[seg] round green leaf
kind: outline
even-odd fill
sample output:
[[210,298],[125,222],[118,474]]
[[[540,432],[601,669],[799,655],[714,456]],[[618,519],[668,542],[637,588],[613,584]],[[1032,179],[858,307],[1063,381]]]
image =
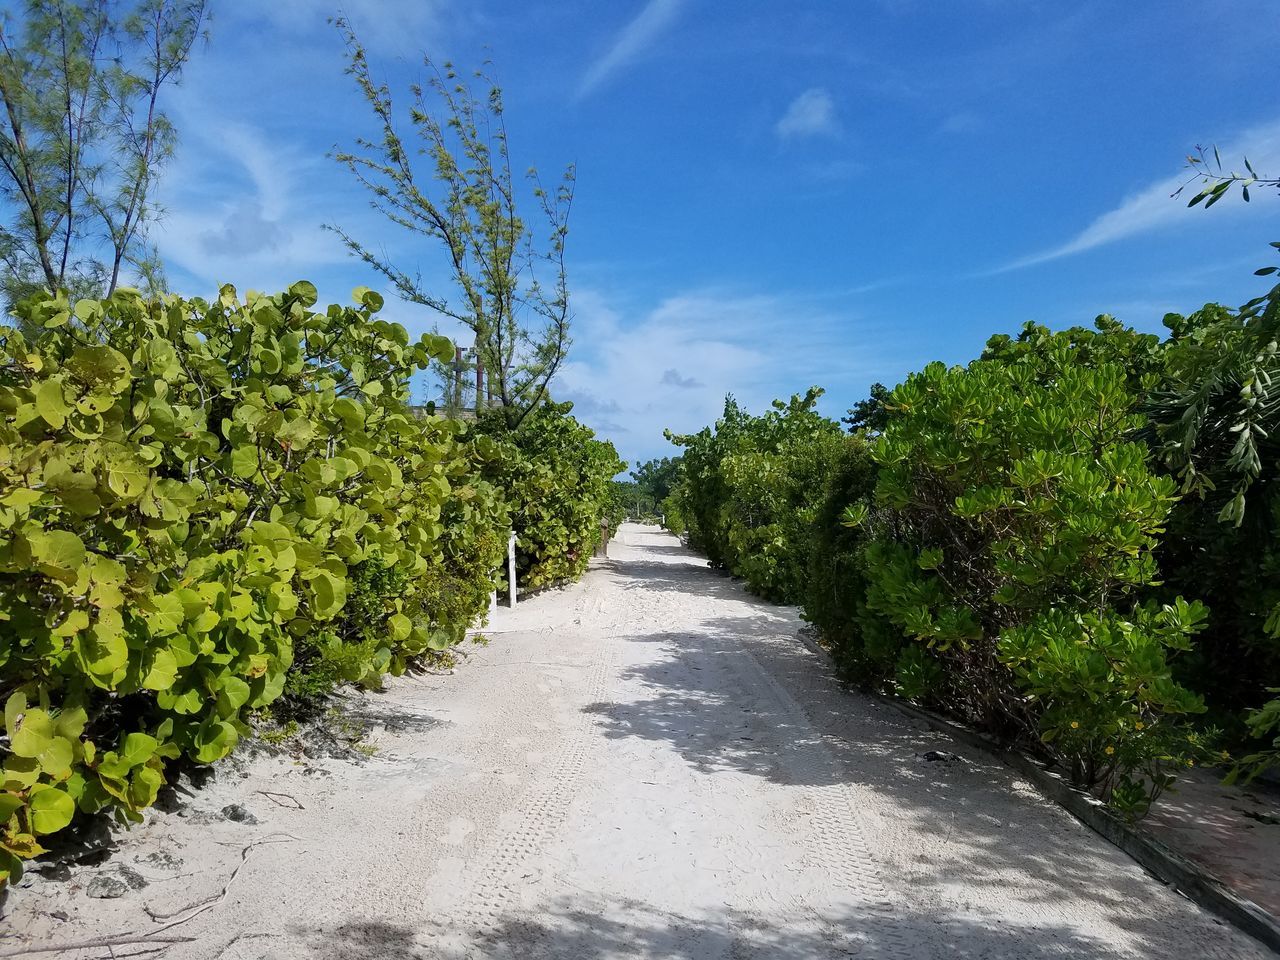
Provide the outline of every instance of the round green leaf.
[[35,395],[35,405],[37,413],[51,426],[57,429],[61,428],[65,423],[67,415],[71,410],[64,397],[63,385],[61,381],[49,379],[42,382],[36,390]]
[[69,825],[75,814],[75,803],[71,796],[63,790],[54,787],[32,792],[29,803],[32,831],[37,834],[48,834],[56,832]]

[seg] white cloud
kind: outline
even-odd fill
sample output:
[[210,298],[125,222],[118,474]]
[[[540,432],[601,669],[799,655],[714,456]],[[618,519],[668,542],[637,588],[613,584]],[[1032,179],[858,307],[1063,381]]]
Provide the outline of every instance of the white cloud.
[[[784,297],[701,291],[670,296],[645,311],[620,311],[596,292],[575,292],[575,346],[552,389],[558,399],[574,399],[576,415],[617,445],[624,459],[634,461],[677,452],[662,439],[665,427],[679,433],[695,432],[721,416],[725,395],[730,392],[751,410],[762,411],[774,398],[786,398],[815,384],[835,387],[843,383],[875,379],[882,360],[877,347],[883,332],[860,327],[857,351],[849,350],[850,318]],[[838,415],[845,409],[833,400],[830,412]]]
[[587,69],[579,88],[578,97],[584,97],[597,89],[621,70],[633,62],[658,39],[661,34],[676,18],[685,0],[649,0],[639,14],[625,26],[607,52]]
[[[1216,215],[1237,215],[1248,208],[1237,197],[1222,201],[1208,216],[1199,208],[1188,209],[1187,202],[1200,189],[1194,184],[1188,187],[1181,198],[1170,197],[1188,179],[1189,171],[1183,170],[1152,183],[1124,200],[1120,205],[1096,218],[1073,238],[1057,246],[1017,259],[990,272],[1002,273],[1056,260],[1086,251],[1136,235]],[[1247,156],[1255,168],[1266,175],[1280,166],[1280,122],[1252,129],[1220,152],[1225,164],[1236,163]],[[1255,190],[1252,202],[1267,202],[1275,199],[1273,190]]]
[[[457,12],[444,0],[273,0],[269,3],[238,3],[230,5],[227,14],[237,26],[251,28],[257,22],[295,38],[300,34],[328,34],[335,39],[337,35],[328,21],[337,16],[345,17],[362,41],[378,50],[412,56],[435,47],[439,43],[448,21]],[[221,32],[219,19],[214,25],[215,34]]]
[[309,156],[252,126],[220,123],[185,125],[190,131],[161,189],[165,214],[151,232],[164,259],[209,287],[229,280],[243,288],[274,289],[303,278],[314,277],[317,270],[348,259],[339,242],[319,226],[330,212],[328,199],[315,193],[316,167],[327,168],[326,158]]
[[805,91],[793,100],[775,126],[775,131],[781,139],[821,136],[834,136],[839,134],[840,128],[833,98],[827,89],[815,87]]

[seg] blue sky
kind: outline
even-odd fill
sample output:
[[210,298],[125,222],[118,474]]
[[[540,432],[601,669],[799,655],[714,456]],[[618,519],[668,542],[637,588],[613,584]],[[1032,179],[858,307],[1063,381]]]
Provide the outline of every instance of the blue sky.
[[[1225,161],[1246,152],[1259,170],[1280,170],[1280,62],[1274,56],[1280,5],[1266,0],[1041,3],[1036,0],[640,1],[346,0],[344,9],[394,90],[417,76],[420,52],[470,68],[487,59],[505,89],[514,163],[550,174],[572,161],[579,174],[568,250],[576,342],[556,391],[631,461],[671,453],[661,429],[693,430],[715,419],[729,390],[754,408],[818,383],[828,389],[823,409],[837,417],[878,379],[890,385],[931,360],[967,362],[991,333],[1016,331],[1027,319],[1063,327],[1108,312],[1155,332],[1165,311],[1189,311],[1209,300],[1240,303],[1263,288],[1251,271],[1267,262],[1278,230],[1276,197],[1225,201],[1206,213],[1169,198],[1196,143],[1218,143]],[[384,286],[318,227],[335,220],[447,290],[441,251],[378,220],[326,152],[373,127],[342,66],[340,41],[325,21],[337,4],[312,0],[218,3],[211,37],[168,102],[183,142],[162,189],[167,218],[155,233],[177,291],[208,295],[221,281],[263,290],[310,278],[328,299],[345,300],[354,285]],[[386,313],[418,332],[435,323],[423,310],[390,301]]]

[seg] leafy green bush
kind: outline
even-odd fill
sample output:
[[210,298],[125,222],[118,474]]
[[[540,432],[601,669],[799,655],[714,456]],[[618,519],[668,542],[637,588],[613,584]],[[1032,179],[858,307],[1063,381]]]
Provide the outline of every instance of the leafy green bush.
[[[478,429],[496,444],[497,454],[488,461],[486,476],[503,494],[509,507],[511,527],[517,537],[517,580],[522,589],[532,589],[581,576],[600,537],[600,520],[609,518],[612,504],[612,477],[625,468],[611,443],[596,439],[594,432],[570,415],[572,405],[546,403],[533,410],[514,431],[501,415],[488,415]],[[499,575],[505,589],[505,570]]]
[[840,452],[843,434],[838,424],[816,413],[815,405],[823,391],[815,387],[806,394],[793,396],[789,402],[775,401],[771,410],[756,418],[741,409],[732,397],[727,398],[724,416],[712,427],[688,436],[667,435],[683,448],[684,482],[677,487],[680,497],[676,514],[686,523],[692,545],[706,552],[712,563],[744,578],[752,592],[779,602],[798,602],[804,594],[808,567],[808,540],[828,474]]
[[658,506],[662,519],[663,527],[668,531],[678,536],[683,536],[687,533],[688,527],[684,512],[684,503],[687,496],[683,480],[672,488],[672,492]]
[[1153,553],[1177,496],[1175,482],[1154,470],[1139,404],[1162,362],[1157,341],[1100,317],[1097,331],[1026,329],[1018,339],[993,338],[984,359],[959,369],[934,363],[873,403],[851,437],[812,411],[817,390],[754,418],[731,401],[715,427],[674,440],[685,448],[677,497],[694,543],[764,596],[801,603],[848,678],[928,703],[1009,739],[1029,744],[1128,813],[1139,814],[1170,781],[1172,768],[1205,755],[1208,741],[1186,719],[1204,709],[1201,698],[1174,680],[1172,664],[1204,624],[1206,609],[1173,596],[1154,599],[1159,582]]
[[849,679],[933,705],[1039,751],[1128,813],[1139,815],[1170,781],[1173,768],[1211,755],[1217,731],[1196,714],[1231,723],[1233,742],[1247,747],[1236,774],[1251,776],[1280,760],[1280,551],[1280,494],[1273,483],[1280,430],[1280,292],[1280,286],[1234,311],[1212,304],[1188,317],[1168,315],[1169,339],[1139,333],[1108,317],[1058,333],[1030,323],[1016,337],[992,336],[980,360],[962,369],[933,364],[891,392],[878,385],[845,419],[855,435],[833,454],[819,429],[806,441],[796,398],[762,418],[751,417],[729,398],[723,419],[697,434],[671,438],[686,449],[666,509],[669,526],[763,595],[801,603]]
[[866,608],[866,576],[863,552],[866,524],[851,526],[845,522],[852,512],[863,511],[869,506],[878,473],[866,438],[860,434],[845,437],[819,491],[820,501],[813,515],[808,548],[807,580],[802,596],[804,618],[815,625],[843,676],[871,684],[891,673],[898,654],[898,639],[891,633],[887,644],[884,640],[884,624]]
[[375,318],[382,300],[370,290],[356,290],[357,306],[314,312],[315,287],[300,282],[281,295],[240,298],[227,286],[213,302],[166,297],[150,301],[123,289],[104,301],[31,300],[18,309],[22,323],[47,332],[34,344],[7,328],[0,332],[0,609],[7,641],[0,649],[0,685],[7,737],[0,788],[0,876],[17,874],[21,859],[41,852],[39,838],[65,827],[75,814],[109,807],[135,821],[164,784],[165,762],[180,757],[207,764],[227,755],[244,731],[244,711],[267,705],[282,693],[297,653],[311,669],[325,660],[343,677],[366,681],[381,669],[400,670],[413,656],[454,643],[482,608],[497,550],[500,505],[491,486],[473,479],[475,452],[456,423],[412,417],[407,408],[409,374],[453,353],[447,339],[429,336],[412,345],[402,327]]
[[1107,365],[1120,369],[1130,390],[1141,394],[1157,387],[1163,368],[1163,344],[1158,336],[1140,333],[1109,315],[1101,315],[1096,318],[1092,329],[1078,326],[1055,332],[1041,325],[1026,323],[1015,339],[1000,333],[988,339],[980,359],[1006,364],[1029,362],[1036,366],[1042,379],[1051,377],[1066,362],[1088,367]]
[[619,524],[629,517],[643,520],[654,515],[655,503],[651,498],[641,492],[635,483],[631,482],[612,480],[610,484],[609,497],[605,513],[611,530],[615,530]]
[[[1188,317],[1169,314],[1164,321],[1172,333],[1165,347],[1164,380],[1150,403],[1159,453],[1186,495],[1175,511],[1161,556],[1171,589],[1197,590],[1209,602],[1211,614],[1196,656],[1188,665],[1188,674],[1203,687],[1218,715],[1229,721],[1242,704],[1254,707],[1231,732],[1248,753],[1238,771],[1250,777],[1280,761],[1280,743],[1275,742],[1280,701],[1264,702],[1280,685],[1280,493],[1275,482],[1280,449],[1280,286],[1234,311],[1212,303]],[[1258,275],[1275,274],[1277,267],[1265,267]]]
[[[873,451],[881,467],[875,495],[891,515],[870,548],[868,606],[893,622],[938,665],[937,684],[921,691],[918,654],[905,661],[904,689],[1009,738],[1036,731],[1051,754],[1063,761],[1081,783],[1110,791],[1141,776],[1163,757],[1182,755],[1167,743],[1170,729],[1190,748],[1192,739],[1176,718],[1204,709],[1199,698],[1173,681],[1169,659],[1203,623],[1204,610],[1177,600],[1159,609],[1138,605],[1144,590],[1157,582],[1153,551],[1175,498],[1175,484],[1152,471],[1147,447],[1132,439],[1143,423],[1125,368],[1105,362],[1079,363],[1067,335],[1052,350],[1027,352],[1009,360],[981,360],[961,369],[932,364],[897,388],[888,401],[894,413]],[[1163,781],[1148,779],[1153,793]]]
[[1174,779],[1171,770],[1209,757],[1215,734],[1187,726],[1182,719],[1204,709],[1201,698],[1173,680],[1168,663],[1170,652],[1190,650],[1190,637],[1202,628],[1207,611],[1199,602],[1187,603],[1179,599],[1168,605],[1144,604],[1126,612],[1049,610],[1023,626],[1008,628],[999,640],[999,659],[1013,670],[1020,689],[1029,694],[1037,716],[1041,739],[1078,784],[1098,788],[1122,812],[1140,816]]
[[1280,457],[1280,394],[1273,385],[1280,372],[1277,337],[1280,332],[1280,297],[1275,297],[1266,311],[1251,318],[1212,304],[1187,317],[1169,315],[1165,321],[1172,333],[1165,352],[1165,378],[1151,405],[1159,453],[1186,495],[1173,514],[1161,557],[1172,589],[1195,590],[1210,604],[1211,614],[1194,667],[1214,701],[1234,709],[1241,703],[1259,703],[1269,687],[1280,685],[1280,491],[1273,482]]

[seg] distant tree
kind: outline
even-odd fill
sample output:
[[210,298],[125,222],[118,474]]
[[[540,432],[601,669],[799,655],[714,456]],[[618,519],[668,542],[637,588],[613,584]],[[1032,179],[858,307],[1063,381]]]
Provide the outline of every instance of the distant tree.
[[664,457],[647,461],[638,465],[630,474],[639,493],[649,498],[656,504],[666,499],[679,479],[681,467],[681,458]]
[[128,269],[143,282],[153,285],[159,277],[159,261],[146,236],[146,225],[160,214],[151,191],[176,145],[176,131],[159,104],[164,87],[176,84],[207,21],[205,0],[140,0],[131,4],[108,0],[28,0],[19,21],[6,11],[0,15],[0,219],[0,293],[10,305],[32,292],[66,290],[72,295],[111,295]]
[[864,430],[872,434],[882,433],[887,424],[889,415],[885,402],[892,392],[881,383],[877,382],[871,385],[869,398],[857,402],[841,420],[851,433],[860,430]]
[[[370,194],[372,207],[407,232],[443,244],[458,297],[453,300],[427,289],[420,275],[392,262],[384,251],[335,224],[328,225],[355,256],[386,277],[403,300],[424,306],[467,327],[473,333],[475,357],[488,372],[493,391],[511,427],[518,426],[543,399],[569,348],[570,307],[564,251],[576,175],[570,165],[555,190],[544,190],[535,170],[530,169],[532,201],[546,219],[547,237],[541,246],[518,212],[517,184],[512,172],[501,90],[479,71],[473,77],[488,88],[483,96],[476,95],[448,62],[439,68],[425,56],[427,81],[410,85],[411,101],[404,119],[399,119],[388,86],[373,79],[367,52],[345,18],[334,21],[347,45],[347,68],[372,110],[380,128],[376,139],[357,138],[354,149],[332,154]],[[405,118],[416,144],[400,135]],[[426,158],[426,176],[413,165],[418,157]],[[550,274],[545,285],[538,275],[540,268]]]
[[611,484],[611,502],[610,519],[614,526],[623,519],[629,517],[638,519],[654,513],[657,508],[657,502],[635,482],[613,480]]

